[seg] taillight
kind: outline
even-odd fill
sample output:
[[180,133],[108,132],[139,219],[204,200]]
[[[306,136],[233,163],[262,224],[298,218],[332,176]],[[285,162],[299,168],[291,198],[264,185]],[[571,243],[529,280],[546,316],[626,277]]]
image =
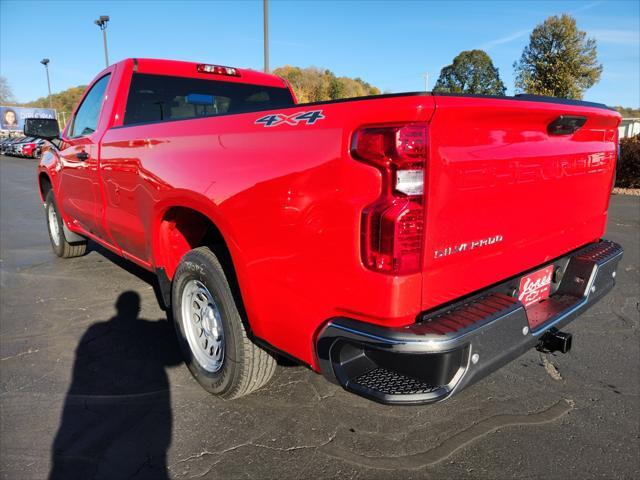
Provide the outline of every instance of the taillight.
[[392,274],[407,274],[419,272],[421,268],[424,237],[424,194],[425,168],[428,152],[426,124],[408,124],[390,126],[366,127],[357,131],[352,139],[351,152],[353,157],[376,167],[382,172],[382,189],[380,197],[372,204],[364,208],[362,216],[362,261],[367,268],[377,271]]

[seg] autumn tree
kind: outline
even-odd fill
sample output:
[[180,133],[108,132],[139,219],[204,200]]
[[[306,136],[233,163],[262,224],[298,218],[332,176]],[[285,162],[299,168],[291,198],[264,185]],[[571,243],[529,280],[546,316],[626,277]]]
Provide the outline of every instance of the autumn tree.
[[640,116],[640,109],[631,107],[614,106],[613,108],[621,114],[624,119],[624,117],[639,118]]
[[603,66],[598,63],[595,39],[587,37],[585,32],[577,28],[576,20],[569,15],[548,17],[543,23],[535,27],[530,36],[529,44],[525,48],[519,61],[514,63],[516,77],[515,86],[518,91],[527,93],[574,99],[581,99],[584,91],[591,87],[599,81]]
[[437,92],[460,93],[494,95],[505,95],[506,87],[500,78],[498,69],[494,66],[491,59],[487,53],[481,50],[473,50],[469,51],[463,51],[454,58],[452,64],[444,67],[432,91]]
[[274,70],[273,73],[287,80],[291,85],[299,102],[304,103],[310,102],[380,94],[380,90],[359,78],[354,79],[347,77],[336,77],[334,73],[327,69],[323,70],[315,67],[301,68],[287,65]]
[[[71,113],[79,102],[87,86],[80,86],[72,87],[68,89],[51,95],[51,103],[53,108],[61,112]],[[48,97],[42,97],[24,104],[24,106],[45,108],[49,108],[49,101]]]

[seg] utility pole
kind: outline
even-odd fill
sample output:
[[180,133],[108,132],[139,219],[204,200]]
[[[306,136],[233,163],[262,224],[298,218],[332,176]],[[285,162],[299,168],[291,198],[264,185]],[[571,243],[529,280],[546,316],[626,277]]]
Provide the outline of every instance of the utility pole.
[[44,65],[46,73],[48,89],[48,95],[49,105],[51,109],[53,108],[52,103],[51,90],[49,73],[48,69],[48,65],[50,61],[48,58],[43,58],[40,63]]
[[267,73],[269,72],[269,50],[268,27],[268,0],[263,0],[263,19],[264,25],[263,29],[264,33],[264,72]]
[[430,73],[426,72],[422,75],[424,77],[425,83],[425,91],[429,91],[428,88],[429,74]]
[[110,18],[109,16],[100,16],[99,19],[94,21],[95,24],[99,26],[102,31],[103,35],[104,48],[105,62],[107,68],[109,65],[108,53],[107,40],[107,35],[106,31],[107,27],[107,23],[109,22]]

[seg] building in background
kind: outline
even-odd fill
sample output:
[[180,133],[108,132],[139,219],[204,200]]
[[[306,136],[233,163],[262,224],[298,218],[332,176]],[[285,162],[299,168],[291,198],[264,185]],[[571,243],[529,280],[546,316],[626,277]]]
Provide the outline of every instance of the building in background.
[[628,138],[640,134],[640,118],[623,118],[619,126],[619,138]]

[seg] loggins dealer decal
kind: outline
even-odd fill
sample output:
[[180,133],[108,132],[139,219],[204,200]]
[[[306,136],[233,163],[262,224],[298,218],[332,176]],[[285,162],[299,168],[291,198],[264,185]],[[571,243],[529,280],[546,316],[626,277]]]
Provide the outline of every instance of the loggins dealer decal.
[[306,111],[298,112],[288,115],[282,113],[270,114],[262,117],[256,120],[254,124],[263,124],[264,127],[272,127],[285,124],[286,125],[291,125],[296,126],[301,124],[312,125],[318,121],[323,119],[326,117],[322,114],[322,110],[314,110],[312,111]]

